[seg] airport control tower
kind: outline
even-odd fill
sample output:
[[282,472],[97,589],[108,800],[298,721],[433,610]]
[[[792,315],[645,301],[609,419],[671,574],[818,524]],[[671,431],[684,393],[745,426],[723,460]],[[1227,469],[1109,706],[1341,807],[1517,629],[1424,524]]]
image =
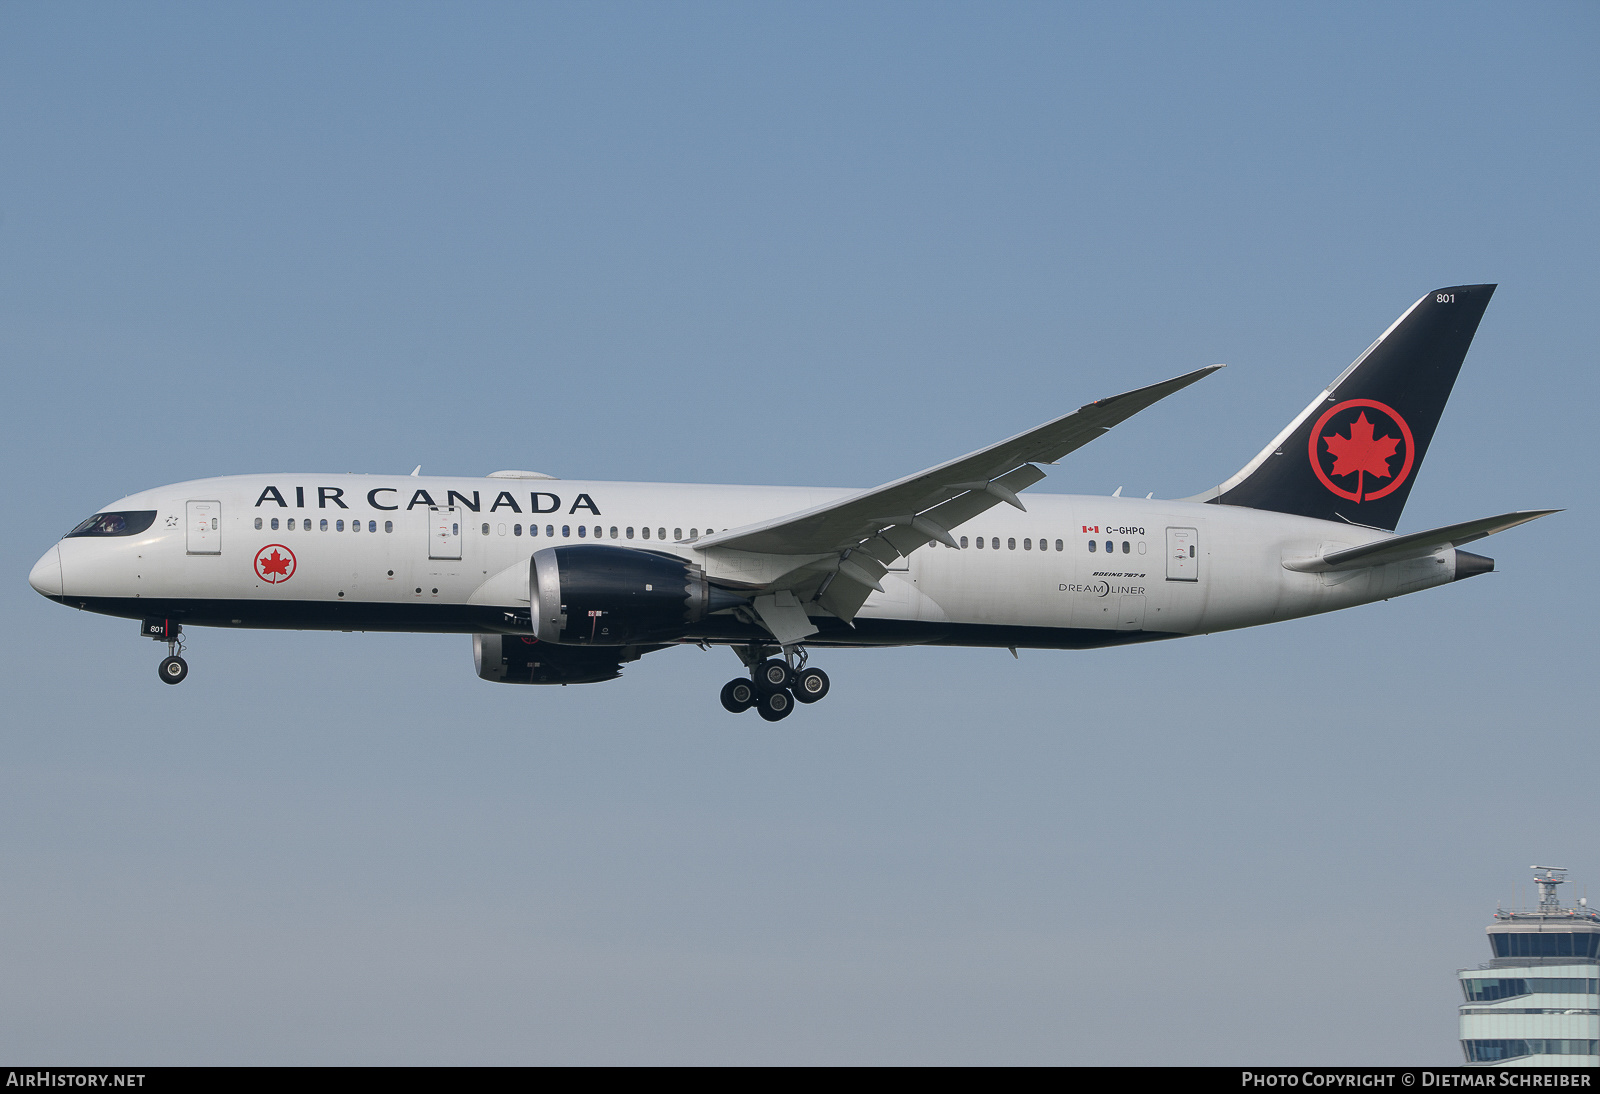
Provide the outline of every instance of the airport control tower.
[[1557,889],[1565,880],[1566,868],[1533,866],[1541,899],[1535,910],[1496,911],[1493,923],[1486,928],[1493,956],[1489,963],[1457,972],[1466,1002],[1460,1008],[1460,1039],[1467,1063],[1491,1066],[1600,1067],[1600,916],[1579,899],[1576,906],[1562,906]]

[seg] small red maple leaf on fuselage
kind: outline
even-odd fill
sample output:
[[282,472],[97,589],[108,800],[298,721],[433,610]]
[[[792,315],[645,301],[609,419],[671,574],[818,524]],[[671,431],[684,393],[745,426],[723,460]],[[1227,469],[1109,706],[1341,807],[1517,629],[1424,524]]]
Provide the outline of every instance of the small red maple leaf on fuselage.
[[[1395,456],[1399,443],[1399,437],[1374,437],[1374,426],[1363,411],[1350,425],[1348,437],[1332,433],[1321,437],[1329,453],[1335,457],[1335,463],[1329,474],[1342,477],[1354,474],[1371,474],[1379,478],[1389,478],[1393,474],[1388,461]],[[1358,504],[1364,495],[1364,480],[1358,480]]]
[[278,551],[274,550],[271,556],[260,560],[261,571],[263,576],[274,575],[287,575],[289,561],[281,556]]

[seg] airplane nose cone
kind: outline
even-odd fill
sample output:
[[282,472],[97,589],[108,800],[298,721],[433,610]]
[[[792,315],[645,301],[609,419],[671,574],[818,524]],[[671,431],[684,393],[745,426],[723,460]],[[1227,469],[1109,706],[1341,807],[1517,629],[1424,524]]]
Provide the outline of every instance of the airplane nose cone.
[[49,550],[33,567],[29,576],[29,584],[41,594],[53,598],[60,598],[63,594],[63,580],[59,546],[52,546]]

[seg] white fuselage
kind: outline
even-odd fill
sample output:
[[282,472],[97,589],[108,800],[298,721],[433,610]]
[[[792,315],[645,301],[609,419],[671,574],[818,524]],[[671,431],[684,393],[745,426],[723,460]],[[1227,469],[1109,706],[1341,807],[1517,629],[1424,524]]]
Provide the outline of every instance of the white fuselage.
[[[516,632],[508,613],[528,605],[528,560],[539,548],[591,542],[669,552],[702,565],[713,582],[755,583],[775,577],[773,557],[695,546],[700,538],[846,497],[850,490],[527,479],[278,474],[197,480],[131,495],[105,511],[155,511],[150,527],[135,535],[62,539],[33,571],[34,587],[69,605],[134,618],[179,610],[191,624],[252,627]],[[1336,573],[1296,573],[1283,562],[1387,538],[1386,532],[1246,508],[1193,502],[1028,493],[1025,512],[999,505],[953,531],[966,550],[933,544],[893,564],[850,628],[825,630],[814,641],[825,645],[928,641],[972,645],[1080,647],[1226,630],[1333,610],[1449,582],[1455,577],[1455,551],[1446,548],[1420,559]],[[736,633],[713,629],[684,640],[737,641]]]

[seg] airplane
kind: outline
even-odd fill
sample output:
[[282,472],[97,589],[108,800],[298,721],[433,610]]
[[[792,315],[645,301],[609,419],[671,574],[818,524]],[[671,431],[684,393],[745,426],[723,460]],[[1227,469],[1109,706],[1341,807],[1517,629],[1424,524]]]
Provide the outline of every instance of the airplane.
[[562,480],[533,471],[501,471],[477,478],[277,473],[202,479],[132,494],[93,514],[48,550],[30,572],[30,585],[49,599],[81,610],[140,620],[142,635],[168,645],[158,676],[169,685],[185,680],[185,627],[470,633],[477,675],[491,682],[562,685],[610,680],[642,655],[680,644],[731,646],[747,670],[722,687],[723,707],[777,721],[829,694],[829,675],[809,662],[811,649],[929,644],[1010,649],[1087,649],[1233,630],[1392,598],[1492,571],[1494,562],[1461,546],[1560,510],[1524,510],[1408,534],[1394,532],[1494,284],[1441,288],[1420,298],[1246,465],[1211,491],[1182,499],[1027,494],[1050,466],[1138,412],[1216,371],[1220,364],[1097,401],[986,448],[869,490]]

